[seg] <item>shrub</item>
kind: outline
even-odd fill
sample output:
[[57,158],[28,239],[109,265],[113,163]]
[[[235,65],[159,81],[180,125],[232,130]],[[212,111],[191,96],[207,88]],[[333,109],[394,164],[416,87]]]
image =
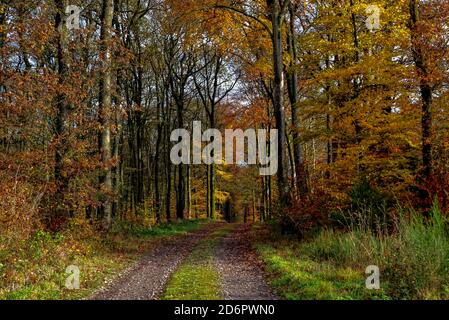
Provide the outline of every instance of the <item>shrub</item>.
[[24,242],[29,239],[38,228],[39,224],[38,214],[39,204],[43,194],[35,192],[33,186],[22,181],[17,177],[8,178],[0,176],[0,189],[2,193],[0,197],[0,250],[7,248],[17,248]]
[[323,191],[319,190],[308,194],[300,199],[295,199],[293,202],[291,207],[287,209],[281,217],[281,226],[284,231],[288,230],[296,233],[301,237],[305,236],[306,234],[317,230],[321,227],[328,225],[329,220],[328,217],[329,208],[331,208],[333,201],[330,195]]
[[388,195],[380,191],[371,185],[368,181],[365,179],[354,185],[348,195],[349,195],[350,202],[347,209],[331,212],[330,217],[332,223],[336,228],[341,227],[352,230],[356,229],[369,230],[379,233],[382,230],[387,230],[391,228],[393,223],[393,217],[390,212],[393,207],[393,201]]

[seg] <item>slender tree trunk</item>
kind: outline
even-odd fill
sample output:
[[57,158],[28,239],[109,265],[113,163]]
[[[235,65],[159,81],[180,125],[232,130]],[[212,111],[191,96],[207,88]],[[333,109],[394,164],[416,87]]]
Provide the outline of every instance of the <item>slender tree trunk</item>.
[[213,163],[210,166],[210,172],[209,176],[210,180],[210,204],[210,217],[211,219],[215,219],[215,167]]
[[[121,199],[121,186],[120,182],[122,162],[122,152],[121,145],[123,142],[122,138],[123,138],[122,130],[120,124],[122,120],[118,108],[114,108],[114,114],[115,128],[113,149],[112,153],[114,157],[117,161],[117,165],[113,168],[112,173],[113,177],[113,181],[112,181],[115,198],[112,205],[112,218],[114,219],[119,216],[120,205]],[[115,84],[118,89],[123,80],[121,74],[118,69],[115,74]],[[114,28],[121,28],[115,18],[113,21]],[[116,105],[118,104],[117,98],[113,98],[113,104]],[[117,7],[117,1],[114,5],[114,11]],[[87,55],[86,62],[88,59]]]
[[[272,211],[272,177],[273,176],[270,175],[266,176],[267,180],[266,179],[267,201],[267,214],[266,218],[269,220],[271,219]],[[270,150],[271,143],[270,140],[267,140],[267,150]],[[271,126],[268,126],[268,132],[270,133],[271,129],[272,130]]]
[[283,51],[281,31],[282,25],[282,15],[280,5],[278,0],[267,0],[267,4],[270,9],[272,28],[273,65],[274,82],[273,84],[274,90],[273,89],[274,110],[276,123],[276,127],[278,131],[278,164],[277,179],[280,199],[281,211],[283,206],[287,206],[290,204],[289,193],[289,189],[286,171],[286,158],[287,154],[286,150],[285,129],[284,89],[283,68]]
[[419,84],[422,103],[421,125],[422,133],[422,144],[423,178],[426,182],[431,176],[432,172],[432,110],[431,112],[433,90],[429,78],[429,73],[426,59],[423,51],[420,42],[423,41],[419,34],[417,29],[419,22],[419,10],[417,0],[410,0],[409,4],[410,10],[410,26],[413,58],[419,77]]
[[268,176],[267,178],[267,182],[268,200],[268,214],[267,216],[269,220],[271,219],[272,215],[272,176]]
[[206,167],[206,210],[207,218],[211,218],[210,203],[210,196],[211,192],[210,187],[210,167],[208,164]]
[[145,172],[144,168],[143,153],[144,127],[142,106],[143,86],[143,73],[140,48],[141,47],[140,38],[141,37],[137,37],[137,43],[139,47],[138,60],[137,77],[136,82],[135,102],[138,108],[136,111],[136,167],[136,199],[137,207],[141,208],[144,203],[145,196],[144,191],[144,176]]
[[192,202],[191,182],[191,168],[189,164],[186,169],[187,171],[187,214],[188,214],[187,218],[189,219],[191,218]]
[[[167,124],[165,131],[166,145],[165,160],[166,182],[165,203],[165,213],[167,222],[171,221],[171,212],[170,214],[171,206],[171,194],[172,190],[171,181],[171,168],[170,151],[168,147],[170,145],[169,136],[169,125]],[[168,120],[169,119],[171,115],[167,115]]]
[[[68,146],[67,135],[68,134],[67,119],[69,108],[66,101],[67,97],[63,92],[60,92],[57,97],[56,134],[57,143],[55,149],[55,165],[54,169],[56,189],[55,199],[56,205],[55,211],[53,216],[50,220],[50,228],[59,229],[61,224],[67,218],[67,211],[65,207],[65,194],[68,188],[69,182],[67,175],[64,172],[64,160],[66,156]],[[56,3],[57,10],[55,27],[58,33],[58,49],[57,53],[58,67],[58,84],[63,85],[68,75],[70,66],[68,60],[68,29],[64,26],[65,16],[65,9],[67,5],[67,0],[57,0]]]
[[[354,56],[354,61],[357,65],[360,61],[359,44],[359,39],[356,21],[356,14],[353,12],[351,15],[351,22],[353,39],[354,51],[355,51]],[[358,118],[356,118],[353,122],[355,133],[355,139],[358,146],[362,143],[362,132],[363,128]],[[357,74],[353,81],[353,88],[354,92],[353,95],[353,99],[356,99],[360,94],[361,87],[360,82]],[[359,174],[364,175],[365,167],[362,162],[363,158],[363,154],[359,150],[357,158],[357,169]],[[354,8],[354,1],[350,0],[350,6]]]
[[[178,182],[176,196],[176,213],[177,219],[184,219],[184,213],[186,201],[186,194],[185,175],[184,171],[185,165],[181,163],[177,166],[178,168]],[[183,106],[182,101],[177,103],[177,108],[178,128],[184,128],[183,117]]]
[[[210,192],[209,199],[210,217],[211,219],[215,219],[215,164],[213,163],[209,165],[209,175],[210,183],[209,181]],[[215,128],[216,123],[215,122],[215,106],[212,102],[211,110],[211,114],[210,120],[211,128]],[[214,157],[214,150],[212,150],[211,156]]]
[[293,129],[292,133],[293,143],[293,151],[295,170],[296,185],[300,196],[304,196],[308,190],[306,180],[305,168],[303,156],[303,147],[300,141],[300,137],[299,133],[300,129],[299,110],[297,105],[298,101],[297,86],[298,79],[296,67],[297,59],[296,37],[295,33],[294,18],[295,17],[294,12],[293,4],[290,4],[289,8],[290,18],[288,37],[287,41],[289,53],[292,62],[288,71],[287,69],[287,86],[291,109],[292,125]]
[[286,139],[288,156],[289,166],[287,171],[287,175],[291,175],[295,177],[295,179],[292,179],[291,184],[291,189],[293,190],[297,187],[295,169],[295,158],[292,144],[293,144],[291,140],[292,140],[286,132]]
[[256,222],[256,209],[255,192],[253,188],[252,193],[252,204],[253,218],[253,222]]
[[265,176],[264,176],[262,177],[261,178],[261,193],[262,197],[261,202],[262,208],[261,215],[261,219],[262,221],[266,214],[266,202],[265,181]]
[[[116,132],[114,136],[113,152],[112,153],[114,157],[118,161],[118,165],[114,167],[112,171],[113,177],[113,182],[112,180],[114,193],[117,197],[113,202],[112,205],[112,217],[116,217],[118,208],[119,200],[119,196],[120,192],[119,188],[120,168],[120,162],[121,162],[119,149],[120,141],[120,133]],[[115,125],[117,129],[118,127],[118,112],[115,112]]]
[[[111,33],[113,16],[114,0],[103,0],[102,6],[101,23],[101,32],[100,36],[101,42],[101,59],[100,86],[99,109],[100,139],[100,157],[103,168],[100,178],[100,184],[106,192],[112,192],[112,181],[110,165],[111,155],[111,136],[110,127],[111,105],[111,67],[112,63],[111,46]],[[112,209],[110,196],[106,194],[106,198],[102,204],[102,213],[105,223],[105,227],[109,228],[111,221],[111,217]]]
[[[159,187],[159,171],[160,151],[160,147],[162,136],[162,125],[158,123],[157,135],[154,166],[154,179],[155,201],[156,221],[158,224],[161,220],[161,199]],[[158,109],[158,113],[159,115],[159,111]]]

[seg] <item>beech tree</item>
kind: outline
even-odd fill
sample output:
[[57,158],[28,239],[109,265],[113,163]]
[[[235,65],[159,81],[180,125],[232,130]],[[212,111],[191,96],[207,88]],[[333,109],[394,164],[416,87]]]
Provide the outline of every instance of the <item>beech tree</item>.
[[[114,0],[103,0],[102,4],[101,19],[101,32],[100,39],[101,43],[100,60],[102,60],[100,78],[99,101],[99,111],[100,141],[99,145],[100,157],[103,167],[100,176],[100,185],[107,192],[112,192],[112,179],[110,166],[111,156],[111,119],[112,72],[111,68],[112,64],[111,39],[114,4]],[[109,227],[111,223],[112,213],[112,205],[108,195],[102,204],[101,213],[105,218],[106,226]]]
[[[56,0],[51,2],[11,1],[1,7],[0,140],[0,181],[5,199],[13,201],[18,188],[30,198],[36,199],[36,220],[53,230],[62,230],[66,222],[75,217],[106,229],[116,222],[148,224],[193,217],[221,218],[225,206],[232,208],[232,198],[247,208],[248,217],[276,218],[294,226],[305,209],[298,209],[325,198],[340,209],[351,205],[351,189],[363,183],[419,208],[427,207],[436,196],[447,209],[448,44],[447,26],[448,6],[444,0],[430,3],[409,0],[376,2],[380,25],[371,31],[367,24],[372,3],[366,0],[336,1],[262,0],[240,1],[191,0],[181,1],[97,0],[87,4],[75,1],[80,10],[80,28],[66,28],[68,1]],[[174,165],[170,160],[171,133],[176,127],[192,131],[192,121],[201,121],[212,129],[245,128],[278,130],[278,170],[275,176],[258,176],[255,170],[233,165]],[[245,186],[238,198],[238,187],[232,186],[231,177],[241,177]],[[30,211],[29,204],[23,206],[22,212]]]

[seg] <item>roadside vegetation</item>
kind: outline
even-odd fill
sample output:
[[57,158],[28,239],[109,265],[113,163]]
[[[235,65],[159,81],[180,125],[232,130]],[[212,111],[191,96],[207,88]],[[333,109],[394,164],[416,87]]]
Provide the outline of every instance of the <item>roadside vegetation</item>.
[[[94,226],[73,220],[69,228],[59,233],[51,233],[40,230],[31,235],[29,239],[0,238],[0,299],[80,299],[88,296],[107,280],[113,277],[119,272],[129,266],[145,253],[170,237],[181,235],[204,226],[208,220],[187,220],[145,227],[141,224],[116,223],[110,232],[103,234],[99,237],[94,236],[98,231]],[[66,268],[71,265],[76,265],[80,270],[80,290],[69,290],[65,288]]]
[[[254,229],[261,239],[256,246],[261,258],[265,263],[273,285],[281,297],[287,299],[449,299],[449,244],[448,221],[442,215],[436,203],[427,219],[413,210],[402,209],[396,221],[391,225],[380,225],[375,228],[370,228],[365,220],[352,224],[346,229],[326,228],[309,235],[299,242],[296,235],[281,235],[274,225],[259,225]],[[365,274],[365,269],[371,265],[377,265],[380,270],[380,290],[370,290],[365,287],[365,281],[369,274]],[[370,216],[365,212],[364,217]]]

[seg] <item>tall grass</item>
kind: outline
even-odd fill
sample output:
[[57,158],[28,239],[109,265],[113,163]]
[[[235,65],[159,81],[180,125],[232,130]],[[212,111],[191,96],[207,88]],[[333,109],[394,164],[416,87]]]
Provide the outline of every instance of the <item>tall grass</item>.
[[330,229],[323,230],[317,237],[301,246],[302,253],[315,260],[327,261],[337,266],[344,267],[348,266],[357,268],[362,270],[369,265],[378,265],[381,271],[381,282],[385,291],[394,299],[429,299],[438,298],[449,299],[449,242],[448,223],[435,203],[429,217],[425,218],[414,211],[401,209],[401,213],[394,223],[393,229],[386,223],[379,223],[372,229],[360,217],[371,215],[359,211],[358,223],[350,224],[349,232],[341,232]]

